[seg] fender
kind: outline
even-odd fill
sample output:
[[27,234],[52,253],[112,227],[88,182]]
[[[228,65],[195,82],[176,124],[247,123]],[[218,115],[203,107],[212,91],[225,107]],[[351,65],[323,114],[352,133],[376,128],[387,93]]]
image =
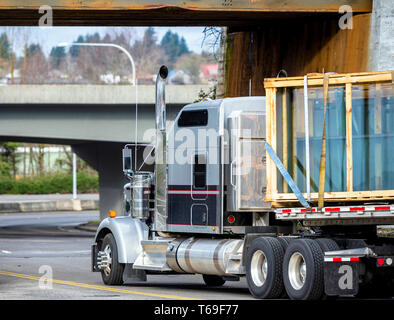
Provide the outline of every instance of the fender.
[[138,219],[134,219],[129,216],[120,216],[122,217],[111,218],[107,218],[102,221],[99,226],[96,233],[95,238],[96,243],[101,240],[102,231],[109,230],[113,235],[117,244],[118,254],[118,263],[134,263],[137,257],[142,250],[141,241],[148,239],[149,231],[149,227]]

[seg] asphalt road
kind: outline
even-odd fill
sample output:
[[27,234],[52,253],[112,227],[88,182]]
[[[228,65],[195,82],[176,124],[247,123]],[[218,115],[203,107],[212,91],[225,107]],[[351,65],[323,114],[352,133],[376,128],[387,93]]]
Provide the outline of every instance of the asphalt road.
[[[200,275],[148,275],[147,282],[140,282],[128,283],[122,286],[105,286],[101,279],[101,273],[91,272],[90,253],[90,247],[93,242],[94,232],[81,230],[79,226],[93,220],[99,219],[99,212],[57,213],[7,214],[0,214],[0,300],[150,300],[220,300],[224,302],[234,300],[254,300],[248,290],[245,277],[236,282],[226,282],[223,287],[208,288],[204,283]],[[45,279],[50,277],[51,281]]]
[[[81,230],[76,227],[89,221],[99,219],[99,212],[83,212],[79,213],[6,214],[0,215],[0,300],[90,300],[99,299],[132,300],[149,299],[180,300],[191,299],[224,300],[253,299],[248,290],[245,279],[235,282],[227,282],[223,287],[215,288],[206,288],[200,275],[148,275],[148,282],[132,283],[121,286],[105,286],[102,281],[100,273],[94,273],[90,271],[90,247],[93,241],[94,233]],[[52,278],[51,282],[46,281],[45,277]]]

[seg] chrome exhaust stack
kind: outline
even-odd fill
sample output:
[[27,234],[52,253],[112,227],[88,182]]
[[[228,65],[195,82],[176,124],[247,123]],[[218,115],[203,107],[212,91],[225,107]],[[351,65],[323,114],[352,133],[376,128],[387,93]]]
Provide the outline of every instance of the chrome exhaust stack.
[[167,227],[167,152],[166,129],[166,114],[165,91],[165,84],[168,73],[168,68],[164,65],[160,67],[156,80],[156,103],[155,107],[156,123],[156,134],[155,157],[155,207],[154,226],[156,231],[166,231]]
[[165,91],[165,87],[166,79],[168,75],[168,69],[165,65],[161,66],[157,75],[156,82],[156,102],[155,108],[156,126],[156,130],[162,131],[166,131],[166,114]]

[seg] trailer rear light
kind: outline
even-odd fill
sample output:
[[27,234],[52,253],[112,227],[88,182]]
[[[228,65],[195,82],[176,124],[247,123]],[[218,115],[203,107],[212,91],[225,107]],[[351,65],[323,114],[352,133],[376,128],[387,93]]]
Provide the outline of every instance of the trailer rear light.
[[393,256],[389,256],[391,257],[381,257],[377,259],[377,267],[392,267],[393,265]]
[[227,220],[228,220],[229,223],[232,224],[235,222],[235,217],[232,215],[230,215]]
[[110,210],[109,213],[109,217],[114,218],[115,218],[117,213],[116,212],[115,210]]

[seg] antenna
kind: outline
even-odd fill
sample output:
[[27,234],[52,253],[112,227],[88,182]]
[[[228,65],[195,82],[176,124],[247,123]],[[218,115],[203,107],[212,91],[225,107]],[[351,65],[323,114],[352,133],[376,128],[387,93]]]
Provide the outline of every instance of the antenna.
[[135,113],[135,153],[135,160],[134,158],[135,166],[135,172],[137,172],[137,149],[138,137],[138,97],[137,82],[137,78],[135,81],[135,100],[136,98],[135,106],[136,104]]

